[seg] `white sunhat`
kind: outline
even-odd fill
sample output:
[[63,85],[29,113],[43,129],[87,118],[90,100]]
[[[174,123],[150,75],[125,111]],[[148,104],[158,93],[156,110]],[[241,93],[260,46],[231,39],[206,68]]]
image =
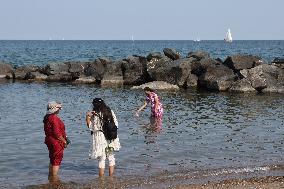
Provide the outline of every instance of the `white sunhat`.
[[47,114],[52,114],[56,112],[62,108],[62,104],[55,101],[50,101],[52,102],[48,102],[47,109]]

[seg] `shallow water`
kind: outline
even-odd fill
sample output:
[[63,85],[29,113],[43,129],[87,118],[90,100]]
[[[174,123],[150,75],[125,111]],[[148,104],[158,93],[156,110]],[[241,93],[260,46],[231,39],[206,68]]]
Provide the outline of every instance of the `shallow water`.
[[88,154],[90,142],[90,133],[86,128],[84,118],[85,112],[91,108],[90,104],[93,97],[102,97],[116,113],[119,121],[119,135],[122,146],[121,151],[116,153],[117,163],[116,176],[134,179],[135,175],[145,178],[155,175],[172,175],[166,173],[175,173],[179,175],[189,175],[188,178],[194,178],[198,176],[219,178],[233,174],[251,173],[272,174],[283,174],[284,161],[283,157],[284,127],[284,96],[279,94],[264,95],[234,94],[196,91],[192,90],[177,92],[158,92],[165,107],[165,112],[161,129],[151,127],[149,118],[150,112],[149,106],[138,118],[133,116],[133,112],[142,102],[144,97],[142,92],[125,88],[101,88],[95,85],[77,85],[54,83],[13,83],[9,82],[0,84],[0,183],[0,187],[17,187],[47,183],[48,165],[49,161],[47,148],[43,142],[44,136],[42,120],[45,112],[47,102],[54,99],[63,102],[63,109],[60,114],[66,125],[67,133],[72,142],[71,146],[66,150],[60,173],[61,180],[68,182],[81,182],[86,183],[97,176],[97,160],[88,160]]

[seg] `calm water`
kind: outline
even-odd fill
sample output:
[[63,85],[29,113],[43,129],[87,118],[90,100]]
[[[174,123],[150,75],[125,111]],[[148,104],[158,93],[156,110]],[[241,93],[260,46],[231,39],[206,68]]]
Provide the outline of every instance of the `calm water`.
[[[72,145],[66,151],[60,174],[60,178],[65,181],[86,182],[93,178],[97,177],[97,161],[88,159],[90,135],[85,126],[84,117],[86,111],[90,109],[90,103],[93,97],[103,97],[116,113],[119,121],[119,135],[122,146],[121,151],[116,154],[117,160],[116,174],[120,176],[124,175],[132,178],[136,175],[145,177],[170,172],[202,175],[221,176],[232,173],[260,172],[262,174],[273,174],[271,170],[284,165],[283,149],[284,136],[284,98],[280,95],[253,95],[218,93],[208,93],[193,91],[171,93],[167,92],[159,92],[165,107],[165,112],[162,129],[160,130],[149,126],[149,120],[150,108],[146,109],[139,118],[134,117],[132,111],[142,103],[144,97],[142,91],[134,91],[126,88],[114,89],[106,89],[91,85],[84,85],[21,83],[1,83],[0,88],[0,171],[0,186],[18,187],[25,185],[47,183],[48,152],[44,142],[44,137],[42,119],[45,113],[46,102],[52,99],[56,99],[62,102],[64,106],[60,115],[66,124],[67,132],[72,141]],[[283,168],[276,170],[280,174],[284,174]]]
[[222,41],[203,41],[199,42],[187,41],[135,41],[134,43],[131,41],[6,41],[0,40],[0,59],[18,66],[27,64],[44,65],[49,62],[56,61],[79,60],[93,60],[99,57],[108,57],[114,60],[124,58],[133,54],[145,56],[149,53],[156,51],[161,52],[165,48],[175,48],[184,56],[186,56],[188,52],[199,50],[203,50],[208,52],[215,58],[220,58],[224,59],[228,56],[234,54],[248,54],[257,55],[269,61],[276,57],[284,57],[284,41],[234,41],[233,43],[229,44]]
[[[144,98],[142,91],[134,91],[127,88],[112,89],[99,87],[94,85],[82,85],[34,83],[23,83],[1,82],[0,90],[0,187],[17,187],[47,183],[48,165],[49,161],[47,148],[43,142],[44,138],[42,119],[45,113],[46,103],[50,100],[58,100],[62,102],[64,107],[60,115],[66,124],[67,133],[72,141],[72,145],[66,150],[60,174],[62,180],[68,182],[87,183],[97,177],[97,161],[88,159],[90,135],[85,125],[84,118],[85,112],[91,108],[90,103],[93,97],[103,97],[116,113],[119,121],[119,135],[122,146],[121,152],[116,153],[117,161],[116,176],[127,178],[126,185],[137,181],[135,175],[145,178],[156,178],[164,181],[175,178],[180,181],[191,182],[198,180],[222,178],[227,178],[233,175],[240,177],[247,175],[284,175],[284,127],[284,95],[260,95],[217,93],[211,93],[192,90],[177,92],[157,92],[161,97],[165,107],[162,129],[153,128],[149,123],[150,108],[146,110],[137,118],[133,116],[133,112],[142,102]],[[137,41],[133,43],[128,41],[0,41],[0,59],[18,66],[29,64],[44,65],[51,61],[80,60],[92,60],[102,56],[117,59],[123,58],[133,54],[145,55],[153,51],[161,51],[164,47],[175,48],[185,56],[189,51],[204,50],[208,52],[214,57],[224,58],[229,55],[238,53],[259,55],[269,61],[276,57],[284,57],[284,41],[236,41],[231,44],[227,44],[222,41],[202,41],[198,43],[190,41]],[[146,182],[143,178],[140,182]]]

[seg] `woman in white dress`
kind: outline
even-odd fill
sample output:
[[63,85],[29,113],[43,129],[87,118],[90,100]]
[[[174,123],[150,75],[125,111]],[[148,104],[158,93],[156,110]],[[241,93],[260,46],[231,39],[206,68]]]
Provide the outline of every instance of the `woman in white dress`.
[[99,165],[98,164],[99,170],[99,177],[100,177],[104,176],[105,164],[105,160],[108,159],[109,163],[109,176],[112,176],[114,173],[115,159],[114,155],[114,151],[119,151],[120,147],[121,147],[120,144],[118,136],[113,140],[107,140],[103,132],[103,124],[105,120],[109,120],[114,122],[116,126],[118,126],[118,122],[114,113],[104,102],[101,98],[95,98],[92,103],[93,105],[93,111],[91,111],[87,112],[86,119],[86,123],[88,128],[90,129],[92,137],[92,141],[90,157],[93,159],[98,159]]

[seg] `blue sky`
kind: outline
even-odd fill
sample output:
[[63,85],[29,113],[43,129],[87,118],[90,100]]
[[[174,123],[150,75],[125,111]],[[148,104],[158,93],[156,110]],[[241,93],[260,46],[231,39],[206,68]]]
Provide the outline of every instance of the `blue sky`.
[[0,39],[60,39],[73,40],[77,39],[112,40],[129,40],[133,34],[135,40],[189,40],[199,38],[203,40],[223,40],[227,29],[230,28],[234,39],[245,40],[252,40],[259,39],[263,40],[272,39],[284,39],[284,18],[283,14],[284,0],[177,0],[112,0],[8,0],[0,0]]

